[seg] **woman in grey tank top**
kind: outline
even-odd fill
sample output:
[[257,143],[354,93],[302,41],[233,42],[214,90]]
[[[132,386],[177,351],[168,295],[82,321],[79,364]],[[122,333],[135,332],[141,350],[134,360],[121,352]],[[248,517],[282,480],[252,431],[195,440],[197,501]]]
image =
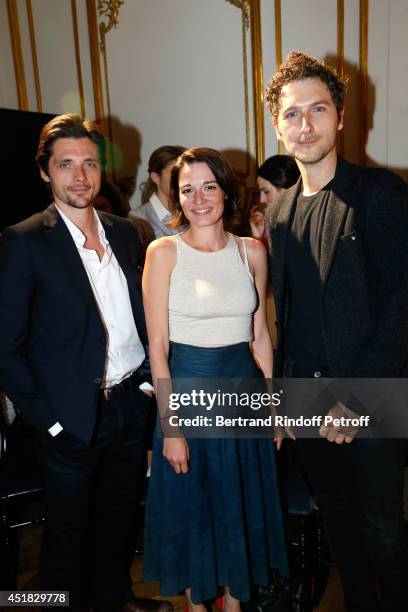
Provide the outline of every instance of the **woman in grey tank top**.
[[[270,567],[278,568],[284,577],[288,574],[284,534],[279,499],[272,437],[194,437],[194,432],[169,409],[169,393],[176,388],[177,379],[194,379],[195,389],[199,379],[255,379],[272,377],[272,348],[265,319],[265,295],[267,275],[267,259],[264,245],[251,238],[241,239],[225,231],[224,225],[237,208],[239,196],[238,186],[232,169],[216,150],[199,148],[184,152],[177,161],[171,176],[171,202],[175,226],[186,225],[187,229],[181,235],[160,238],[149,245],[143,279],[143,290],[150,349],[150,358],[164,436],[155,438],[145,524],[145,580],[160,580],[161,595],[174,595],[185,590],[189,607],[194,612],[205,612],[205,602],[216,597],[220,588],[224,589],[224,603],[226,612],[238,612],[241,601],[250,600],[252,584],[268,585]],[[202,414],[206,410],[199,406],[196,414]]]

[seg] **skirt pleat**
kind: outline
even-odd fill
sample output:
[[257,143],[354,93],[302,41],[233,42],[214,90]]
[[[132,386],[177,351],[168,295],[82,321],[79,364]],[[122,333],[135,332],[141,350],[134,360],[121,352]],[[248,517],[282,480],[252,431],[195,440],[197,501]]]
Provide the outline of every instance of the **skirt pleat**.
[[[269,585],[269,568],[276,567],[284,577],[288,575],[288,566],[282,516],[279,499],[274,443],[270,438],[189,438],[190,458],[188,474],[176,474],[162,454],[164,441],[157,436],[154,441],[152,465],[145,519],[145,543],[144,580],[160,581],[160,594],[170,596],[191,587],[193,602],[197,604],[216,597],[221,586],[228,586],[232,596],[242,601],[250,600],[252,585]],[[228,347],[205,349],[180,344],[172,345],[170,366],[172,378],[255,378],[261,376],[247,344],[242,343]]]

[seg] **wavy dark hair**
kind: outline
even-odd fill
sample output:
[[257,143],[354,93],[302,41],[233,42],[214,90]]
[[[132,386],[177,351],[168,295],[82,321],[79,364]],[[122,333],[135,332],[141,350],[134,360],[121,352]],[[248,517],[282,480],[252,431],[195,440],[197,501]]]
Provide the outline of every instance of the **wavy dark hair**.
[[272,118],[276,119],[279,113],[280,105],[280,100],[282,87],[293,81],[309,78],[318,78],[328,87],[339,116],[344,107],[347,79],[339,76],[335,69],[314,57],[301,51],[292,51],[286,58],[268,84],[265,90],[265,99]]
[[265,161],[258,169],[256,175],[268,181],[276,187],[286,189],[292,186],[299,179],[300,172],[296,163],[293,158],[287,155],[274,155],[265,160]]
[[179,191],[179,177],[181,169],[185,164],[206,163],[214,175],[217,182],[225,195],[223,219],[226,224],[230,222],[238,209],[240,196],[238,182],[234,172],[230,165],[222,156],[220,152],[214,149],[202,147],[187,149],[178,159],[172,171],[171,177],[169,207],[173,217],[171,224],[172,227],[178,227],[188,225],[188,221],[185,217],[180,204]]
[[99,125],[74,113],[68,113],[56,117],[49,121],[42,129],[35,159],[39,167],[48,175],[49,160],[53,153],[53,145],[56,140],[63,138],[71,138],[75,139],[88,138],[97,145],[100,163],[103,168],[106,163],[106,140],[105,133]]

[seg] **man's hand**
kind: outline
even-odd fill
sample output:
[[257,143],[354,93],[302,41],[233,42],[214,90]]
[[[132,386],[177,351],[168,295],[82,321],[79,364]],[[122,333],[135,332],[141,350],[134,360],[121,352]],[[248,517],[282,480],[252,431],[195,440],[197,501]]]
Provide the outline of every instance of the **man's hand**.
[[[336,424],[334,423],[330,425],[322,425],[319,430],[320,436],[324,437],[330,442],[334,442],[338,444],[351,443],[359,431],[359,426],[346,425]],[[328,411],[327,416],[336,419],[341,419],[342,417],[346,419],[352,419],[359,418],[359,415],[348,409],[345,405],[340,402],[338,402]]]
[[188,444],[185,438],[182,437],[178,438],[165,438],[163,446],[163,455],[174,469],[177,474],[188,472],[189,449]]

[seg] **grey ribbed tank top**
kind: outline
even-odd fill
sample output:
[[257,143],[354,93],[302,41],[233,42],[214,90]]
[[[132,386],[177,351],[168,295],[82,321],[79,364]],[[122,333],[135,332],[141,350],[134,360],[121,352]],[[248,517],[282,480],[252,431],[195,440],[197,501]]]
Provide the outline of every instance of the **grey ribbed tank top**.
[[228,345],[251,340],[253,336],[253,313],[257,305],[257,296],[253,278],[249,270],[245,240],[243,241],[244,251],[244,262],[242,259],[235,238],[229,233],[228,243],[223,249],[213,252],[202,252],[190,246],[182,239],[182,235],[176,235],[177,260],[170,277],[169,302],[169,337],[171,341],[199,346]]

